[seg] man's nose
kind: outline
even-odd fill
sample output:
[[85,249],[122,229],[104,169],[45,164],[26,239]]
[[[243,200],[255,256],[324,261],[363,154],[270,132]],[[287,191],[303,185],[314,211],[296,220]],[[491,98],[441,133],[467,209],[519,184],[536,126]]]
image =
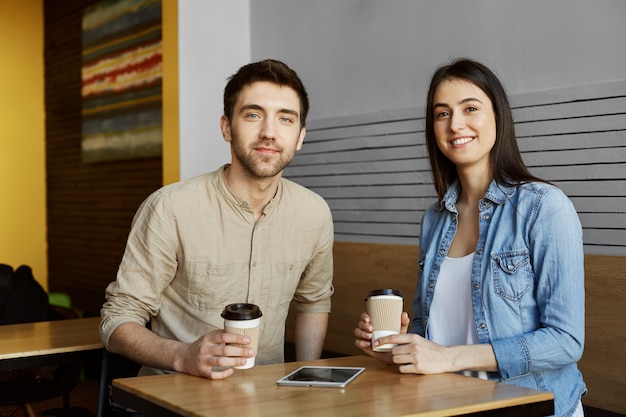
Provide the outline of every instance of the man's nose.
[[261,132],[261,136],[264,138],[274,138],[276,133],[276,122],[274,121],[270,118],[265,118],[263,122]]

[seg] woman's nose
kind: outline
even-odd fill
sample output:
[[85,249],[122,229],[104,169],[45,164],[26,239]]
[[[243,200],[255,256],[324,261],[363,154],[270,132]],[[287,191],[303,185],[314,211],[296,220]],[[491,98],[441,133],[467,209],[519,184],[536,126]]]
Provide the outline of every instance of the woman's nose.
[[450,123],[450,127],[452,131],[457,132],[461,130],[465,127],[465,120],[462,114],[453,113],[451,117]]

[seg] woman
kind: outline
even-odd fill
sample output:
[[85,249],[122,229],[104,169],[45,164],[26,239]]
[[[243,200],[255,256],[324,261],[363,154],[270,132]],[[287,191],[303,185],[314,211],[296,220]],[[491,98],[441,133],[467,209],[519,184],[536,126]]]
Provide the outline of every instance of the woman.
[[426,140],[438,202],[426,212],[422,221],[418,282],[414,299],[414,316],[410,333],[406,332],[410,322],[406,312],[402,316],[403,329],[400,335],[381,338],[375,344],[398,344],[391,352],[373,352],[371,343],[372,329],[369,317],[364,313],[355,332],[357,346],[370,355],[384,362],[398,364],[402,373],[430,374],[444,372],[460,372],[554,393],[556,416],[584,415],[580,399],[587,391],[577,364],[582,354],[584,342],[584,262],[581,226],[573,205],[561,190],[529,173],[518,150],[510,106],[501,83],[489,69],[477,62],[463,59],[437,69],[431,81],[426,107]]

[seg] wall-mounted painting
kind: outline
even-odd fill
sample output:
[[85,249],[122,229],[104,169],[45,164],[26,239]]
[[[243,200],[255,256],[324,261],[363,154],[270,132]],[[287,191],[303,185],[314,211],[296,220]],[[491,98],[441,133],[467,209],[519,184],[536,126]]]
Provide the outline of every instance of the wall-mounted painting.
[[104,0],[84,10],[82,24],[82,162],[95,162],[158,156],[162,154],[162,25],[161,0]]

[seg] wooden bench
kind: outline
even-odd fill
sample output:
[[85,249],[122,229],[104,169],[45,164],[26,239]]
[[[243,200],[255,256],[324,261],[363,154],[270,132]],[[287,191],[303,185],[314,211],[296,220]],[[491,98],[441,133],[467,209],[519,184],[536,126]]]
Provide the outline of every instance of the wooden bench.
[[[579,364],[589,391],[583,399],[585,405],[620,413],[626,413],[626,257],[587,255],[585,260],[586,288],[586,339],[584,355]],[[349,355],[362,353],[354,344],[353,331],[365,306],[364,297],[370,289],[393,287],[401,290],[405,298],[405,310],[412,314],[412,298],[416,282],[418,246],[336,242],[334,247],[335,263],[335,292],[325,348],[329,351]],[[293,341],[291,314],[286,339]]]

